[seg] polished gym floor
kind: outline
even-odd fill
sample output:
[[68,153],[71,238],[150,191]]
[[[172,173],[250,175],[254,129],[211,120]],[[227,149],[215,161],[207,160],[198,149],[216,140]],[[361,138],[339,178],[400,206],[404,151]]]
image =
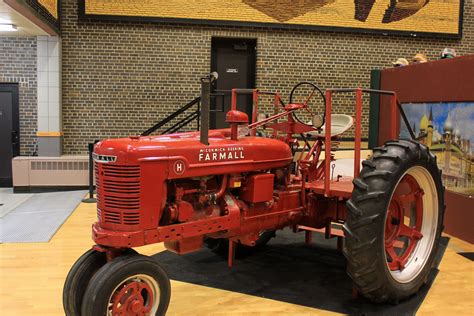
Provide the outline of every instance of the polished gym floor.
[[[91,246],[91,225],[96,219],[95,204],[80,204],[51,240],[47,243],[0,244],[0,314],[5,315],[64,315],[62,308],[62,286],[69,269],[76,259]],[[172,294],[168,315],[276,315],[280,314],[293,315],[315,315],[336,314],[328,311],[266,298],[171,280]],[[474,246],[451,236],[439,268],[440,271],[417,313],[421,315],[474,315],[474,262],[458,254],[460,252],[474,252]],[[135,249],[143,254],[152,255],[161,252],[165,248],[160,244]]]

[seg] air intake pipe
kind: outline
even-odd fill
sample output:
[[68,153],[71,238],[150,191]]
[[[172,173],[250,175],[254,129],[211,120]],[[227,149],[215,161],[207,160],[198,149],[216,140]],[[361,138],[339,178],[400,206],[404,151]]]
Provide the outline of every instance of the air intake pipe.
[[211,83],[218,79],[218,72],[213,72],[205,76],[200,79],[201,83],[201,122],[200,127],[201,125],[200,136],[200,142],[205,145],[209,145],[208,139],[209,125],[210,101]]

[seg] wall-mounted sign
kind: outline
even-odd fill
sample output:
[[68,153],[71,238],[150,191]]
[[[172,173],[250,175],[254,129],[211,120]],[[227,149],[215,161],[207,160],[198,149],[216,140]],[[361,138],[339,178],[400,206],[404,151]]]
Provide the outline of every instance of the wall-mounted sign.
[[261,26],[281,28],[324,29],[332,30],[392,33],[412,35],[438,35],[448,37],[459,37],[461,33],[461,28],[463,0],[297,0],[222,0],[218,1],[212,0],[189,1],[181,0],[144,0],[140,1],[120,0],[111,1],[97,0],[80,0],[82,13],[87,18],[145,21],[161,21],[187,23],[254,26]]

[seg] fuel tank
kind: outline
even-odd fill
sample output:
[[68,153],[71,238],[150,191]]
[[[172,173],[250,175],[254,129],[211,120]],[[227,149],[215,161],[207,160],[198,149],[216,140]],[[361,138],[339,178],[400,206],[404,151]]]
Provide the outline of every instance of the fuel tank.
[[291,150],[287,144],[279,140],[259,137],[242,137],[237,140],[230,140],[230,129],[209,130],[209,146],[199,142],[199,132],[181,133],[157,136],[134,137],[103,140],[96,145],[94,152],[96,160],[107,162],[108,158],[112,164],[123,165],[152,164],[156,162],[160,165],[165,179],[172,179],[222,174],[246,172],[276,168],[287,166],[292,160]]

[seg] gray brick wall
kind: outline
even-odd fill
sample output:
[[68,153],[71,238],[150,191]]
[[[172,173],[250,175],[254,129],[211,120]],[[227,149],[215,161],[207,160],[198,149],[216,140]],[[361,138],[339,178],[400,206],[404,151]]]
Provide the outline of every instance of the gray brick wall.
[[[87,142],[97,139],[137,134],[199,94],[198,77],[210,70],[211,37],[216,36],[257,38],[257,86],[263,89],[278,89],[286,96],[293,85],[302,80],[314,81],[322,87],[368,87],[371,69],[391,67],[391,62],[399,57],[410,57],[419,52],[425,53],[432,59],[437,59],[443,47],[453,47],[461,54],[474,53],[474,6],[472,1],[465,1],[464,24],[464,35],[462,40],[455,40],[359,34],[253,28],[117,22],[84,22],[77,19],[77,0],[64,0],[63,5],[62,34],[63,66],[63,108],[64,152],[69,154],[85,152]],[[350,99],[339,101],[336,111],[342,113],[351,113]],[[367,110],[364,116],[363,133],[367,136]]]
[[35,149],[36,143],[37,119],[37,64],[36,50],[37,51],[36,37],[0,37],[0,83],[19,83],[19,104],[20,126],[20,155],[32,155]]

